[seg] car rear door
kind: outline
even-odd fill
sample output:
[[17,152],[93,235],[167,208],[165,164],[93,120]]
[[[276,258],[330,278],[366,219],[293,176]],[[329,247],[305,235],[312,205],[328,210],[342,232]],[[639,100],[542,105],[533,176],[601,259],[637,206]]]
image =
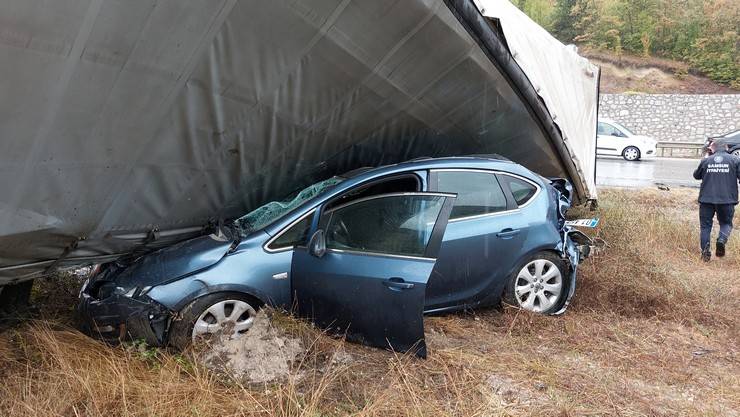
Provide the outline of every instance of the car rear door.
[[321,254],[309,248],[296,248],[293,259],[291,283],[298,314],[335,333],[345,333],[348,339],[372,346],[387,348],[402,352],[411,351],[419,357],[426,357],[426,346],[424,340],[423,320],[426,286],[437,256],[454,198],[454,194],[432,193],[394,193],[374,196],[353,201],[345,205],[320,212],[317,228],[324,236],[325,251]]
[[439,169],[430,171],[430,189],[439,192],[456,192],[457,196],[443,240],[437,262],[427,292],[427,311],[435,311],[464,306],[472,307],[486,300],[489,295],[500,293],[510,272],[520,259],[528,230],[524,221],[519,215],[515,202],[506,195],[493,171],[470,169]]

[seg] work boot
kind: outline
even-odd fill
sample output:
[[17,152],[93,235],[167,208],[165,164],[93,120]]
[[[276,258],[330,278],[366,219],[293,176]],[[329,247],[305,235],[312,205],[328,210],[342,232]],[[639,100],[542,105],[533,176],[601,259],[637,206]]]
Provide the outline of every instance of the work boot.
[[702,260],[705,262],[709,262],[711,259],[711,250],[710,245],[707,245],[702,252]]
[[718,240],[716,243],[716,256],[719,257],[724,257],[725,255],[725,243],[721,241]]

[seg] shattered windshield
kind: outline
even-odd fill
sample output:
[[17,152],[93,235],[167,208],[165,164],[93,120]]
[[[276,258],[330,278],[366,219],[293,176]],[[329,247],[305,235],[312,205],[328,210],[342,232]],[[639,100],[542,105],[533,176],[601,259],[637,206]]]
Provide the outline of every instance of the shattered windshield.
[[243,236],[254,231],[261,229],[286,215],[295,208],[329,188],[345,180],[345,178],[336,176],[307,187],[300,191],[289,196],[280,201],[273,201],[265,204],[236,220],[236,223],[240,230],[240,232]]

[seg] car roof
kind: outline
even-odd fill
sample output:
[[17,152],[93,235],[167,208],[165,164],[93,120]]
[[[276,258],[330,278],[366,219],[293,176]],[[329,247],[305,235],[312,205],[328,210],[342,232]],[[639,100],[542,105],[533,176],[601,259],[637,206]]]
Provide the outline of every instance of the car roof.
[[726,133],[720,137],[726,138],[729,138],[734,139],[740,137],[740,130],[737,130]]
[[354,178],[367,175],[373,177],[387,173],[397,172],[418,169],[434,169],[475,167],[493,169],[509,170],[513,167],[520,167],[526,169],[506,158],[497,154],[482,154],[478,155],[455,156],[445,157],[422,157],[413,159],[395,164],[384,165],[374,168],[365,169],[360,173],[351,177],[341,176],[347,178]]
[[461,156],[439,157],[420,157],[394,164],[383,165],[376,167],[363,167],[354,169],[336,176],[346,179],[354,179],[360,177],[382,175],[384,171],[403,171],[411,169],[426,169],[452,167],[452,166],[459,167],[461,163],[466,164],[487,164],[491,163],[498,164],[506,164],[499,168],[514,166],[520,166],[502,155],[491,153],[493,154],[474,154]]
[[710,136],[707,138],[712,139],[728,139],[732,140],[740,138],[740,130],[735,130],[722,134],[723,135]]
[[[507,172],[518,175],[533,181],[541,185],[545,184],[548,180],[524,167],[497,154],[485,154],[483,155],[476,155],[432,158],[428,157],[418,158],[399,163],[370,168],[366,167],[353,170],[338,176],[347,179],[338,185],[336,189],[329,191],[330,194],[337,195],[363,182],[386,176],[420,170],[441,169],[481,169]],[[265,232],[272,235],[296,219],[297,214],[294,214],[265,227]],[[316,203],[316,197],[306,201],[300,207],[310,206]]]

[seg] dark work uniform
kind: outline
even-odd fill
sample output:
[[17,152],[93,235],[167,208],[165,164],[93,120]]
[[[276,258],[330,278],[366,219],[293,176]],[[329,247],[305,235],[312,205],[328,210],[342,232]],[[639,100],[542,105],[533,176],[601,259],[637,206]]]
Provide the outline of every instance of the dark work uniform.
[[738,181],[740,181],[740,159],[722,150],[716,152],[703,160],[693,174],[694,178],[702,180],[699,197],[700,209],[699,213],[701,230],[700,237],[701,250],[708,250],[713,220],[715,212],[720,225],[719,242],[726,243],[732,230],[732,223],[735,207],[738,203]]

